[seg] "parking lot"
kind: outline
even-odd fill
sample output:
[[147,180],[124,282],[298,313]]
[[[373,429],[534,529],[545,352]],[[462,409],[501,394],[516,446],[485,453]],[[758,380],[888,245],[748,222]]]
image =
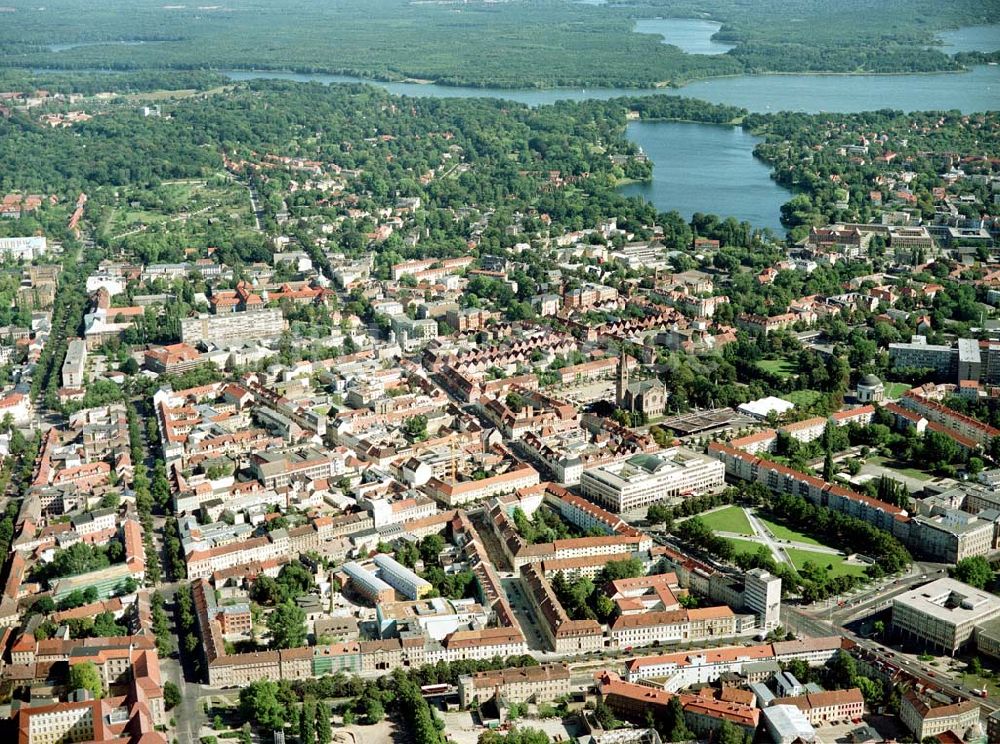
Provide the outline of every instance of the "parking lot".
[[[477,744],[479,737],[486,729],[476,723],[472,713],[468,711],[439,712],[438,713],[445,722],[450,741],[456,744]],[[522,728],[530,728],[542,730],[553,741],[567,741],[579,735],[583,732],[574,715],[565,722],[559,718],[540,719],[528,717],[517,720],[516,725]]]
[[855,723],[852,721],[845,722],[825,723],[816,726],[816,741],[826,744],[844,743],[854,741],[851,732],[856,730],[865,726],[865,722]]

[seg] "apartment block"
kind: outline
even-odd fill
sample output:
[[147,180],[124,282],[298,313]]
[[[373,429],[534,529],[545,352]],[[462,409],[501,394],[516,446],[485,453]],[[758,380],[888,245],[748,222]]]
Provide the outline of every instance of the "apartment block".
[[206,362],[207,358],[190,345],[182,343],[177,343],[165,346],[152,348],[146,351],[144,355],[144,364],[150,371],[160,374],[181,374],[196,368]]
[[984,447],[988,446],[992,439],[1000,435],[1000,430],[956,411],[946,406],[921,395],[914,391],[909,391],[899,400],[899,405],[922,416],[930,422],[942,425],[975,442],[980,446]]
[[952,380],[956,377],[958,369],[958,351],[949,345],[941,345],[929,344],[924,336],[914,335],[909,343],[902,342],[889,344],[889,351],[890,361],[894,369],[930,369],[940,379]]
[[254,340],[263,340],[277,338],[288,328],[280,309],[273,308],[253,311],[235,312],[214,315],[202,314],[195,317],[186,318],[181,321],[181,341],[186,344],[210,343],[221,346],[239,344]]
[[85,380],[85,372],[87,357],[87,343],[80,339],[73,339],[68,343],[66,353],[61,371],[62,386],[68,388],[82,388]]
[[506,472],[478,480],[449,483],[437,478],[431,478],[426,485],[431,496],[449,508],[474,502],[502,494],[511,493],[519,489],[537,485],[540,481],[538,471],[527,465],[520,465]]
[[251,469],[255,477],[268,489],[289,485],[294,480],[312,480],[332,477],[337,473],[337,460],[326,453],[314,448],[302,450],[268,451],[260,452],[254,455],[251,464]]
[[680,700],[686,724],[700,738],[708,738],[726,721],[740,729],[742,733],[754,736],[759,723],[760,712],[756,707],[694,695],[677,695],[655,687],[623,681],[614,672],[604,672],[599,679],[598,688],[600,697],[618,717],[644,726],[651,713],[655,719],[663,716],[671,701],[676,697]]
[[731,638],[737,634],[737,617],[730,607],[724,606],[621,615],[612,622],[609,629],[609,637],[612,644],[620,648],[642,647],[654,644],[683,643],[718,638]]
[[945,563],[956,563],[964,558],[985,555],[992,551],[994,541],[995,525],[991,522],[979,518],[964,511],[949,509],[933,516],[915,516],[911,522],[911,542],[923,556]]
[[756,616],[759,628],[763,630],[770,630],[780,625],[780,617],[782,584],[780,578],[772,575],[764,569],[757,568],[749,571],[744,575],[743,607],[746,611],[751,612]]

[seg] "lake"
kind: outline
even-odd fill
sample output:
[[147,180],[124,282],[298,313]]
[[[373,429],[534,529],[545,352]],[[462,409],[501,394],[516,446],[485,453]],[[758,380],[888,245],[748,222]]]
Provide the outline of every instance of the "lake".
[[776,75],[738,76],[698,81],[678,89],[496,89],[413,83],[388,83],[347,76],[266,71],[229,71],[225,73],[232,81],[264,78],[327,83],[369,83],[380,86],[395,94],[422,97],[491,97],[507,99],[533,106],[550,104],[560,100],[604,100],[617,97],[659,95],[687,96],[717,103],[740,106],[754,112],[799,111],[808,113],[829,112],[853,112],[891,108],[907,111],[957,109],[967,113],[996,109],[1000,100],[1000,66],[977,66],[965,73],[878,75]]
[[779,235],[784,233],[779,218],[779,208],[791,198],[791,193],[771,180],[769,166],[752,156],[753,150],[759,139],[737,127],[675,122],[633,122],[628,125],[628,135],[654,162],[653,181],[625,185],[619,190],[623,195],[643,197],[662,211],[676,210],[688,219],[696,212],[713,213],[748,221],[756,227],[769,227]]
[[733,48],[733,45],[714,41],[710,38],[721,28],[722,24],[715,22],[698,19],[664,18],[637,20],[634,27],[636,33],[661,35],[664,44],[673,45],[690,54],[712,55],[723,54]]
[[1000,24],[970,26],[951,31],[939,33],[938,38],[942,41],[941,51],[950,54],[962,52],[991,52],[1000,50]]

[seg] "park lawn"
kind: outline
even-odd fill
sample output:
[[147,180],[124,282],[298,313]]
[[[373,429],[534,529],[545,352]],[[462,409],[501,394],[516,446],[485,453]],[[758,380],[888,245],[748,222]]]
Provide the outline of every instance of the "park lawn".
[[754,532],[742,508],[735,506],[730,506],[707,514],[700,515],[701,520],[714,531],[731,533],[752,536]]
[[813,404],[822,397],[822,393],[809,389],[789,392],[780,396],[783,399],[801,408],[807,408]]
[[190,201],[194,197],[195,192],[205,188],[207,182],[194,180],[189,181],[185,180],[183,181],[175,181],[165,182],[160,186],[175,198],[186,201]]
[[797,370],[795,363],[784,359],[775,359],[773,360],[762,360],[757,362],[756,366],[762,370],[780,377],[789,377],[795,374]]
[[790,540],[794,542],[817,545],[822,545],[823,543],[802,533],[796,531],[772,520],[764,518],[758,515],[758,519],[769,529],[776,539],[781,540]]
[[900,397],[912,387],[904,383],[893,382],[885,384],[885,394],[887,399],[895,399]]
[[147,224],[153,224],[167,221],[168,217],[162,213],[138,209],[127,209],[121,216],[122,225],[127,229],[138,223]]
[[758,548],[762,546],[762,543],[757,543],[749,540],[745,540],[734,538],[725,538],[733,547],[736,554],[753,554],[757,552]]
[[875,456],[867,460],[872,463],[916,479],[926,481],[931,480],[932,476],[928,473],[922,470],[908,466],[903,463],[893,459],[879,456]]
[[796,569],[801,569],[808,560],[821,567],[833,566],[829,571],[831,578],[842,575],[865,576],[865,566],[858,564],[848,564],[845,557],[813,552],[794,548],[787,548],[786,552]]

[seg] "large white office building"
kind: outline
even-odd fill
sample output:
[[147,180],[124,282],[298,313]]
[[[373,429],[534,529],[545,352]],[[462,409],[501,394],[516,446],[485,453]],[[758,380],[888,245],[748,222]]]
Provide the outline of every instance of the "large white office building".
[[986,592],[951,578],[942,578],[895,597],[892,609],[892,625],[895,632],[940,649],[950,654],[959,650],[972,638],[976,627],[1000,616],[1000,597]]
[[584,495],[614,512],[624,512],[674,498],[697,494],[723,487],[725,479],[725,466],[719,461],[683,448],[673,448],[659,453],[636,455],[624,461],[585,471],[581,474],[580,485]]

